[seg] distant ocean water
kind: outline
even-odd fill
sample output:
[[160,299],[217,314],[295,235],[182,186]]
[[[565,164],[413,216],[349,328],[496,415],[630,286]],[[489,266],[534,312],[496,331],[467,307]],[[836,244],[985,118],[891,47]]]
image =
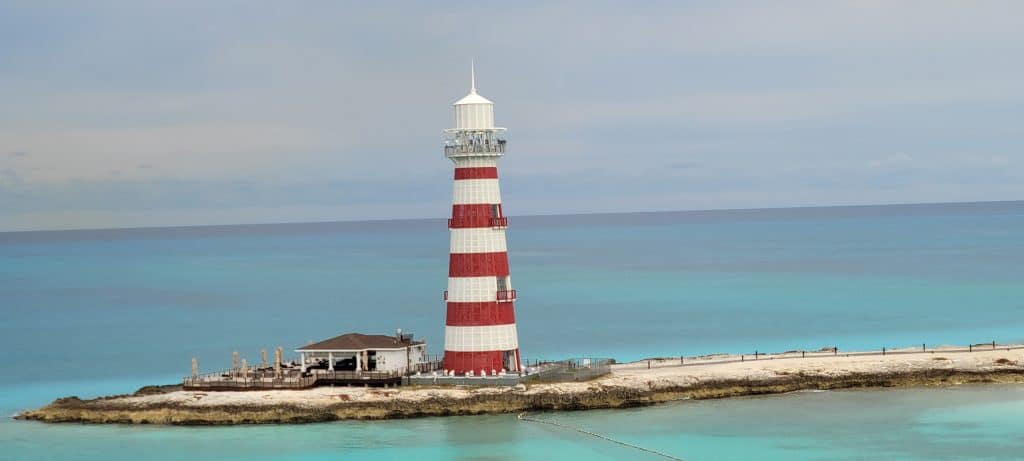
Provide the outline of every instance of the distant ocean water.
[[[1024,202],[620,214],[511,218],[508,240],[523,358],[610,356],[621,360],[718,352],[776,351],[829,346],[851,349],[1024,340]],[[432,354],[442,352],[448,241],[444,220],[44,232],[0,233],[0,343],[6,363],[0,370],[0,410],[6,415],[73,393],[82,396],[129,392],[144,384],[175,381],[189,372],[191,357],[197,356],[203,371],[228,367],[233,349],[254,362],[261,348],[293,347],[348,331],[391,332],[398,326],[427,339]],[[1015,459],[1024,449],[1024,418],[1024,390],[1017,385],[941,390],[805,394],[714,402],[690,402],[629,411],[557,414],[552,417],[651,444],[689,459]],[[257,428],[167,428],[55,426],[0,420],[0,459],[336,459],[340,454],[365,459],[530,459],[537,449],[595,459],[645,458],[578,435],[516,422],[512,416]]]

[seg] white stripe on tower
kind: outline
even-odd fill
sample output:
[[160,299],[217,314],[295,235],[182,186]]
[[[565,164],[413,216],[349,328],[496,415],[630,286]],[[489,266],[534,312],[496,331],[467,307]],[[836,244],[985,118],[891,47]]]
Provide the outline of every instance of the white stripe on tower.
[[500,204],[501,200],[498,179],[463,179],[454,181],[454,191],[453,204]]
[[463,229],[451,229],[450,250],[451,253],[482,253],[507,252],[507,247],[504,229],[480,228],[465,228]]
[[513,350],[518,348],[517,335],[515,324],[480,326],[446,326],[445,350],[464,352],[482,352],[499,350]]
[[497,156],[485,157],[471,157],[467,156],[452,160],[456,162],[456,168],[474,168],[497,167]]
[[496,302],[497,280],[497,276],[487,276],[473,277],[457,276],[448,278],[448,296],[447,301],[450,303],[471,303]]

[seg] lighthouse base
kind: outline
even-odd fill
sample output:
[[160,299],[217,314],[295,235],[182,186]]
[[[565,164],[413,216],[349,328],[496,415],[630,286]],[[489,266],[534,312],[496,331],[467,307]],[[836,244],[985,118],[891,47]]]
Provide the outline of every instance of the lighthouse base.
[[476,376],[483,374],[488,375],[504,370],[508,372],[520,372],[519,351],[515,349],[506,351],[491,351],[469,352],[445,351],[444,356],[443,369],[453,371],[457,375],[464,375],[468,372]]

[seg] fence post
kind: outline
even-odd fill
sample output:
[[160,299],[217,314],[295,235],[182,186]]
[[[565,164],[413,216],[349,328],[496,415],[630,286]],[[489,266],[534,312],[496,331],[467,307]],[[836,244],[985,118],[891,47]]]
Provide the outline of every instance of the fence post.
[[801,351],[802,353],[802,358],[805,358],[806,356],[806,351]]
[[650,369],[651,367],[651,363],[649,359],[647,362],[647,368]]
[[680,356],[680,365],[683,365],[684,363],[684,357],[682,356]]
[[755,350],[754,359],[755,361],[758,360],[758,352],[759,351]]
[[970,344],[969,347],[969,352],[973,352],[973,344]]
[[744,356],[745,355],[741,354],[741,362],[744,362]]
[[924,343],[922,343],[922,352],[925,352],[926,350],[926,344]]
[[996,342],[994,341],[992,341],[992,349],[995,350],[996,346]]
[[838,347],[834,347],[834,355],[837,356],[838,354]]
[[883,346],[882,349],[882,355],[885,356],[886,354],[886,347]]

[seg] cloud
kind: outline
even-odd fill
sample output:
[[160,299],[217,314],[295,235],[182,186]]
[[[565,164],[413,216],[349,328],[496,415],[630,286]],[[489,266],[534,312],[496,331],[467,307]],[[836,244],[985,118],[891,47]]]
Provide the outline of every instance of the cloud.
[[23,186],[24,181],[20,174],[16,170],[9,168],[4,169],[0,169],[0,187],[13,188]]
[[24,151],[13,151],[8,154],[8,157],[13,159],[20,158],[27,158],[31,156],[30,152]]
[[[344,140],[325,141],[325,133],[296,125],[265,123],[177,123],[142,127],[72,128],[59,129],[40,127],[34,129],[0,130],[0,138],[10,142],[28,146],[40,157],[35,164],[50,166],[47,170],[36,170],[29,173],[33,180],[69,180],[73,178],[102,178],[115,166],[140,162],[160,165],[164,174],[170,173],[185,177],[201,178],[258,175],[318,153],[343,148]],[[145,169],[139,169],[137,178],[145,179]]]

